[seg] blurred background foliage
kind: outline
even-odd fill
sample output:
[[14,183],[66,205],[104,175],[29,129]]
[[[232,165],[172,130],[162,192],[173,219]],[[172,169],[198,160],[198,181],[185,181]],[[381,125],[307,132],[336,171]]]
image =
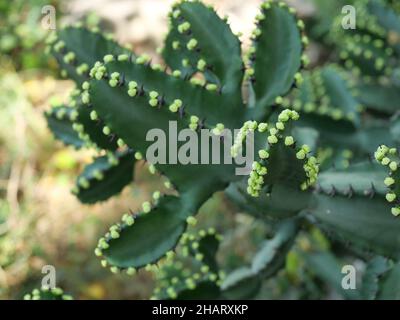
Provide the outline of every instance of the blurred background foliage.
[[[76,175],[91,158],[91,154],[80,152],[56,142],[47,128],[43,114],[51,106],[65,101],[73,84],[57,75],[54,61],[45,54],[43,40],[49,31],[41,28],[42,7],[51,3],[57,10],[57,26],[84,20],[93,25],[99,24],[102,30],[113,32],[122,43],[130,43],[137,53],[150,52],[154,57],[168,26],[166,18],[172,0],[94,0],[90,1],[42,0],[0,0],[0,291],[0,299],[19,299],[27,292],[40,285],[42,267],[47,264],[54,265],[57,271],[57,285],[78,299],[144,299],[150,296],[154,283],[149,273],[142,271],[134,278],[113,274],[102,268],[93,253],[98,238],[117,217],[128,208],[135,210],[150,194],[150,190],[160,188],[158,180],[154,178],[143,168],[136,168],[137,176],[134,183],[121,194],[104,203],[93,206],[82,205],[69,193]],[[320,274],[316,271],[335,262],[328,252],[332,245],[318,230],[311,228],[303,233],[288,256],[285,267],[278,276],[266,283],[258,298],[340,298],[340,289],[336,291],[337,279],[326,279],[327,272]],[[224,238],[218,259],[227,272],[250,261],[257,245],[269,230],[267,226],[261,225],[252,218],[239,212],[222,194],[217,194],[201,208],[199,227],[217,226],[218,230],[224,230]],[[315,39],[323,39],[331,25],[332,14],[340,1],[316,0],[288,1],[296,7],[312,28],[310,35]],[[233,31],[242,31],[245,48],[253,26],[253,20],[261,1],[216,0],[204,2],[214,4],[221,15],[229,14]],[[313,44],[309,53],[314,66],[327,56],[328,49]],[[322,254],[307,262],[302,253],[314,250]],[[346,249],[338,248],[343,251],[342,257],[346,258]]]
[[59,1],[37,0],[32,0],[28,1],[20,0],[11,1],[5,0],[0,0],[0,53],[6,55],[12,58],[15,68],[19,69],[27,69],[41,67],[45,67],[48,59],[42,54],[44,45],[42,41],[47,32],[46,30],[40,27],[40,21],[42,17],[42,7],[46,5],[52,5],[59,11]]

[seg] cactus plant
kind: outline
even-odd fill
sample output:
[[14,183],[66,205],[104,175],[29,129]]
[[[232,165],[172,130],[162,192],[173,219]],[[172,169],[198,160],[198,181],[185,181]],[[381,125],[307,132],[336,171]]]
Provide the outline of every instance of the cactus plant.
[[64,293],[64,291],[60,288],[56,287],[51,289],[44,287],[40,288],[42,289],[35,289],[30,293],[29,293],[24,296],[24,300],[73,300],[72,296],[69,295]]
[[[138,56],[95,30],[89,30],[81,26],[65,28],[48,39],[49,50],[57,58],[63,74],[77,82],[69,104],[47,112],[49,127],[57,138],[77,148],[95,148],[100,156],[84,169],[72,191],[84,203],[103,201],[118,193],[132,181],[134,162],[146,161],[146,151],[152,143],[145,138],[149,129],[158,128],[168,132],[169,121],[176,121],[178,129],[189,128],[200,137],[200,129],[210,129],[218,137],[224,129],[239,129],[231,151],[235,158],[249,138],[249,133],[254,134],[255,159],[248,177],[236,176],[234,164],[210,164],[210,165],[172,163],[150,165],[150,171],[166,178],[166,186],[175,192],[164,195],[155,190],[152,199],[143,203],[141,212],[127,212],[100,239],[95,254],[101,259],[101,264],[115,273],[135,274],[138,269],[157,270],[162,286],[155,292],[154,298],[227,297],[227,298],[245,298],[257,295],[262,280],[272,277],[284,266],[286,257],[301,230],[314,223],[335,241],[345,243],[353,252],[366,252],[365,259],[367,262],[375,253],[396,260],[399,255],[400,220],[389,202],[397,201],[397,190],[387,193],[385,185],[393,185],[386,177],[384,168],[369,157],[379,144],[396,145],[396,124],[369,117],[368,111],[354,97],[354,82],[336,65],[329,65],[312,71],[303,70],[309,61],[304,51],[309,41],[304,33],[304,22],[296,18],[294,9],[282,2],[264,1],[256,18],[251,45],[242,57],[240,39],[231,30],[227,21],[218,16],[213,8],[198,1],[180,1],[174,5],[169,16],[170,27],[162,53],[166,65],[153,64],[149,56]],[[201,241],[191,240],[185,229],[196,224],[196,212],[217,191],[225,190],[227,197],[248,213],[274,227],[274,235],[261,246],[250,267],[244,267],[223,278],[213,258],[218,244],[205,243],[206,250],[211,246],[211,255],[206,264],[193,263],[209,253],[202,253]],[[192,269],[191,281],[180,281],[187,274],[168,263],[175,256],[191,256],[193,269],[197,265],[208,277],[212,269],[212,281],[200,281]],[[388,166],[397,166],[398,160],[394,154]]]

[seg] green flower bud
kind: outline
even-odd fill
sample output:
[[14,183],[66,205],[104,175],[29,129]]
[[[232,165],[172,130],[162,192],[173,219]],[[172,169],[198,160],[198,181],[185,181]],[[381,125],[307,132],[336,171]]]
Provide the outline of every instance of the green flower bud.
[[114,60],[114,59],[113,55],[109,54],[107,56],[106,54],[103,58],[103,61],[106,63],[108,63]]
[[108,266],[108,262],[105,260],[101,260],[101,264],[103,268],[104,268]]
[[275,100],[275,104],[278,104],[279,105],[283,103],[283,98],[280,96],[278,96]]
[[151,204],[148,202],[144,202],[142,205],[143,212],[145,213],[149,213],[151,210]]
[[276,128],[279,130],[284,130],[285,128],[284,124],[281,122],[277,122],[276,124]]
[[400,208],[398,207],[395,207],[391,208],[391,213],[395,216],[399,216],[400,214]]
[[95,251],[95,255],[98,257],[102,256],[102,252],[100,248],[96,248]]
[[115,266],[111,266],[113,267],[110,267],[110,271],[115,274],[119,273],[120,271],[121,270],[117,267]]
[[195,250],[199,248],[199,243],[197,242],[193,242],[191,246],[191,247]]
[[170,287],[168,289],[167,287],[167,292],[168,296],[172,299],[176,299],[177,297],[177,293],[176,293],[174,288]]
[[181,73],[182,74],[180,70],[174,70],[172,74],[173,76],[177,78],[181,77]]
[[88,189],[90,186],[90,184],[88,180],[84,177],[80,177],[78,180],[78,185],[83,188],[86,189]]
[[304,22],[303,21],[299,19],[297,22],[297,27],[298,25],[299,29],[304,30],[305,26]]
[[292,136],[288,136],[286,137],[285,138],[285,142],[284,142],[286,146],[290,146],[294,144],[294,138]]
[[99,170],[94,170],[93,172],[93,176],[98,180],[103,180],[104,178],[104,174]]
[[90,97],[88,92],[86,91],[85,90],[82,94],[81,99],[83,104],[89,104],[90,100]]
[[174,104],[178,106],[180,108],[183,104],[182,100],[178,99],[175,99],[174,102]]
[[291,113],[291,119],[295,121],[297,121],[299,118],[300,117],[298,112],[294,110],[292,110]]
[[268,128],[268,124],[266,123],[260,123],[258,126],[258,131],[262,133],[266,131]]
[[142,160],[143,158],[142,154],[139,152],[135,152],[134,156],[136,160]]
[[123,61],[128,61],[129,57],[127,54],[120,54],[122,55],[118,55],[117,59],[122,62]]
[[158,99],[155,99],[153,98],[149,100],[149,105],[152,107],[156,107],[158,104]]
[[104,135],[110,135],[111,131],[109,127],[105,126],[104,126],[102,131]]
[[[258,170],[258,174],[262,176],[263,176],[267,174],[267,169],[266,167],[262,167]],[[262,185],[264,181],[262,178],[263,177],[259,177],[260,180],[259,181]]]
[[247,70],[246,68],[245,75],[246,77],[250,77],[254,76],[255,72],[256,71],[252,68],[248,68]]
[[133,88],[129,88],[131,89],[128,89],[128,95],[131,97],[135,97],[137,94],[137,90]]
[[128,88],[131,89],[136,89],[138,86],[137,82],[133,81],[130,81],[128,84]]
[[169,110],[174,113],[176,113],[179,109],[179,107],[174,103],[169,106]]
[[190,63],[188,59],[183,59],[182,62],[182,66],[186,68],[190,66]]
[[125,221],[126,225],[131,226],[133,225],[135,221],[134,222],[134,218],[130,215],[128,215],[125,220],[124,223]]
[[207,65],[205,60],[201,59],[197,62],[197,69],[201,71],[204,71]]
[[393,162],[390,162],[389,167],[391,171],[396,171],[398,166],[396,162],[395,161],[391,161]]
[[185,22],[179,25],[178,26],[178,31],[179,33],[183,33],[187,32],[190,28],[191,26],[189,22]]
[[149,94],[150,98],[154,99],[158,98],[159,95],[158,92],[154,91],[151,91]]
[[178,50],[180,47],[180,42],[178,41],[173,41],[172,46],[172,47],[174,50]]
[[67,64],[72,63],[75,59],[75,53],[71,52],[69,52],[64,56],[63,61]]
[[97,120],[98,120],[98,115],[96,111],[94,110],[93,109],[90,113],[90,119],[94,121]]
[[151,164],[148,169],[150,170],[148,171],[152,174],[155,174],[156,173],[156,169],[154,165],[152,164]]
[[395,180],[391,177],[386,177],[384,180],[384,184],[389,187],[390,186],[394,184],[395,182]]
[[206,85],[206,90],[211,91],[216,91],[218,88],[219,87],[215,84],[210,83]]
[[116,87],[118,83],[118,80],[116,79],[110,79],[109,81],[109,85],[112,87]]
[[199,261],[202,261],[204,259],[204,255],[200,253],[198,253],[195,255],[195,259]]
[[387,165],[390,163],[390,159],[388,157],[384,157],[381,162],[382,164],[386,166]]
[[390,192],[386,194],[386,200],[389,202],[393,202],[396,198],[396,194],[392,192]]
[[125,141],[124,143],[123,139],[119,138],[117,141],[117,145],[122,148],[123,147],[125,146]]
[[119,232],[115,230],[113,230],[110,232],[111,238],[115,239],[118,239],[120,236]]
[[161,198],[161,193],[159,191],[155,191],[152,196],[154,200],[159,200],[160,196]]
[[136,63],[139,64],[143,64],[148,63],[151,59],[148,55],[144,54],[145,55],[142,55],[138,57],[137,56]]
[[86,82],[83,82],[82,87],[83,90],[89,90],[90,86],[89,82],[88,81],[84,81]]
[[170,182],[168,181],[164,182],[164,184],[165,188],[169,189],[173,187],[172,186]]
[[178,9],[177,9],[175,10],[174,10],[172,14],[173,18],[177,19],[180,15],[181,13],[182,12]]
[[268,151],[264,150],[260,150],[258,153],[260,158],[263,159],[267,159],[269,158],[269,154]]
[[131,267],[126,270],[127,275],[132,276],[135,274],[136,274],[136,269]]
[[268,135],[267,141],[268,139],[268,143],[272,144],[276,144],[278,142],[278,138],[274,135],[270,135],[269,137]]
[[200,270],[202,273],[208,273],[210,270],[209,266],[205,265],[203,265]]
[[305,159],[306,155],[305,151],[303,149],[299,150],[296,154],[296,158],[300,160],[301,160]]
[[195,217],[191,216],[187,218],[186,221],[188,224],[188,225],[193,226],[195,226],[197,223],[197,219]]

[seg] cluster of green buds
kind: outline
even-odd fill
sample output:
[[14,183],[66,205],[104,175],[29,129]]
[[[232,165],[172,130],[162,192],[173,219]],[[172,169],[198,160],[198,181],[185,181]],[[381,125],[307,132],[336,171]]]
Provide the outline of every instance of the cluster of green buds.
[[125,150],[123,151],[119,151],[115,153],[108,151],[105,156],[98,158],[96,162],[92,165],[87,167],[77,179],[76,185],[72,189],[72,193],[78,196],[83,192],[88,191],[89,188],[96,189],[96,185],[101,185],[103,180],[117,174],[119,169],[119,165],[121,162],[126,163],[133,160],[133,156],[131,150]]
[[[220,66],[216,66],[202,55],[203,49],[207,49],[208,43],[202,43],[203,37],[194,37],[195,32],[191,29],[197,27],[186,21],[185,16],[179,7],[180,3],[176,3],[169,17],[170,32],[167,37],[166,42],[168,46],[165,50],[177,55],[178,59],[181,58],[180,64],[173,63],[173,68],[177,70],[172,70],[172,75],[179,78],[190,78],[190,83],[196,86],[200,86],[209,91],[218,92],[222,89],[220,84],[210,77],[203,77],[209,71],[216,71],[214,70]],[[209,13],[216,13],[212,7],[208,7]]]
[[[158,71],[163,74],[165,69],[151,64],[150,57],[147,55],[141,55],[132,61],[133,57],[131,58],[125,54],[120,55],[116,58],[110,54],[106,54],[103,59],[104,63],[97,61],[91,72],[96,78],[98,80],[106,76],[109,78],[109,84],[112,88],[118,85],[124,86],[125,82],[120,73],[115,72],[108,76],[106,67],[107,64],[116,60],[129,62],[138,65],[145,64],[153,68],[153,70]],[[147,94],[149,98],[148,103],[151,107],[157,107],[161,108],[167,102],[164,95],[155,90],[149,90]],[[128,96],[133,97],[140,96],[146,94],[143,85],[139,85],[137,81],[127,81],[128,89]],[[173,113],[178,113],[180,117],[186,114],[185,107],[182,100],[177,98],[177,99],[172,100],[168,107],[169,111]],[[191,80],[192,84],[204,86],[207,90],[214,91],[218,88],[214,83],[203,83],[201,79],[194,77]],[[189,128],[193,130],[196,130],[201,127],[199,117],[192,115],[187,115],[189,116],[188,120],[190,121]],[[83,87],[84,91],[82,95],[85,99],[86,104],[90,104],[90,98],[88,92],[89,88]],[[220,133],[224,128],[223,124],[217,124],[214,130],[215,135]],[[97,72],[100,73],[98,78],[96,76]],[[176,76],[180,77],[180,74]],[[180,73],[177,69],[176,71]]]
[[[296,148],[296,143],[294,137],[285,133],[290,121],[297,121],[299,118],[299,114],[293,110],[285,109],[279,114],[278,119],[274,126],[268,126],[267,124],[263,123],[258,124],[254,122],[249,122],[240,130],[239,134],[235,139],[235,144],[232,150],[236,153],[245,138],[250,126],[252,131],[258,128],[258,132],[265,132],[268,128],[267,147],[258,151],[258,156],[261,161],[255,161],[252,166],[252,170],[248,179],[247,192],[254,197],[258,197],[262,188],[265,184],[265,178],[268,172],[268,160],[275,145],[283,141],[283,145],[287,147]],[[305,190],[310,186],[315,184],[319,170],[317,160],[314,156],[310,156],[310,148],[306,145],[302,145],[300,148],[296,149],[296,159],[304,162],[303,168],[307,178],[300,186],[301,190]]]
[[[101,80],[104,76],[106,74],[107,70],[104,64],[99,61],[97,61],[94,65],[92,69],[90,70],[89,74],[91,78],[96,78],[97,80]],[[109,59],[104,59],[105,62],[109,61]],[[104,57],[108,57],[108,54],[107,56]]]
[[384,183],[389,190],[386,194],[386,200],[390,203],[396,204],[392,207],[391,211],[394,216],[400,215],[400,209],[399,198],[400,192],[398,184],[399,179],[398,174],[398,167],[399,159],[398,152],[396,148],[390,148],[385,145],[380,145],[375,153],[375,159],[384,166],[389,168],[389,176],[385,177]]
[[146,54],[141,54],[143,55],[138,56],[135,61],[137,65],[138,64],[146,64],[150,63],[151,59],[151,57],[150,56]]
[[220,123],[218,123],[212,131],[213,134],[217,136],[221,135],[223,132],[225,128],[224,124]]
[[240,128],[238,133],[235,137],[235,139],[232,147],[231,148],[231,155],[234,159],[235,158],[239,155],[238,154],[242,147],[243,142],[245,141],[249,133],[250,132],[254,132],[258,127],[259,132],[263,132],[268,129],[268,124],[264,123],[262,123],[258,124],[257,121],[250,121],[250,120],[245,122],[241,128]]
[[138,91],[138,85],[136,81],[130,81],[128,84],[128,95],[131,97],[135,97],[137,95]]
[[169,110],[174,113],[178,112],[179,110],[183,105],[183,104],[182,100],[178,99],[175,99],[171,105],[169,106]]
[[113,72],[110,76],[109,85],[112,87],[116,87],[118,85],[120,78],[120,74],[117,72]]
[[64,62],[68,64],[74,63],[72,62],[74,61],[76,57],[74,52],[67,52],[69,53],[65,54],[64,58]]
[[[65,42],[61,40],[59,41],[58,41],[54,44],[54,48],[55,52],[61,52],[63,48],[64,50],[65,46]],[[53,42],[49,42],[50,45]]]
[[358,94],[355,83],[347,73],[334,64],[333,64],[304,73],[304,78],[301,85],[293,91],[293,109],[309,114],[316,114],[324,117],[328,117],[336,121],[345,120],[354,122],[358,115],[364,108],[355,98]]
[[149,101],[149,105],[152,107],[157,107],[157,106],[159,102],[159,93],[156,91],[151,91],[149,94],[150,99]]
[[191,116],[190,118],[190,122],[189,127],[191,130],[196,131],[198,129],[199,125],[199,121],[200,119],[196,116]]
[[[121,271],[125,271],[127,275],[131,276],[136,274],[137,270],[131,267],[127,268],[120,268],[116,266],[110,264],[107,260],[103,259],[103,251],[109,249],[109,242],[114,239],[114,240],[120,238],[122,231],[126,228],[131,226],[135,224],[136,219],[140,218],[141,216],[149,214],[152,210],[158,203],[162,196],[161,191],[154,191],[152,195],[152,201],[147,201],[143,202],[140,209],[140,213],[135,213],[131,211],[122,215],[121,221],[116,223],[111,226],[106,234],[98,240],[97,246],[95,250],[95,255],[101,259],[101,265],[105,268],[109,268],[112,273],[120,273]],[[145,267],[148,269],[157,268],[157,265],[149,265]]]
[[75,121],[78,116],[78,115],[77,111],[71,108],[70,110],[66,110],[65,108],[60,108],[57,106],[52,106],[54,107],[50,110],[47,110],[46,112],[46,116],[54,116],[56,119],[61,120],[68,120],[72,122]]
[[65,294],[63,290],[62,289],[57,287],[53,288],[49,288],[44,286],[40,289],[35,289],[29,294],[24,295],[23,299],[26,300],[71,300],[73,299],[71,295]]
[[[156,288],[154,289],[152,299],[176,299],[192,293],[199,287],[206,285],[211,285],[216,287],[220,287],[225,274],[216,268],[215,259],[215,250],[219,247],[219,242],[223,239],[221,235],[217,234],[215,228],[209,228],[196,231],[187,232],[183,234],[175,251],[168,252],[165,258],[160,261],[157,268],[147,269],[154,272],[156,280]],[[194,221],[191,221],[191,225],[194,225]]]
[[[252,166],[252,170],[249,177],[248,182],[247,192],[252,196],[254,197],[258,197],[262,188],[264,184],[264,177],[268,172],[267,168],[266,167],[261,165],[259,162],[255,161]],[[267,159],[269,156],[268,152],[264,150],[261,151],[265,151],[265,155]]]
[[[305,190],[314,185],[317,181],[318,174],[319,172],[319,168],[317,158],[313,156],[311,156],[307,158],[306,162],[303,167],[307,177],[307,180],[300,185],[301,190]],[[307,145],[303,145],[301,149],[304,153],[306,156],[309,152],[309,148]]]

